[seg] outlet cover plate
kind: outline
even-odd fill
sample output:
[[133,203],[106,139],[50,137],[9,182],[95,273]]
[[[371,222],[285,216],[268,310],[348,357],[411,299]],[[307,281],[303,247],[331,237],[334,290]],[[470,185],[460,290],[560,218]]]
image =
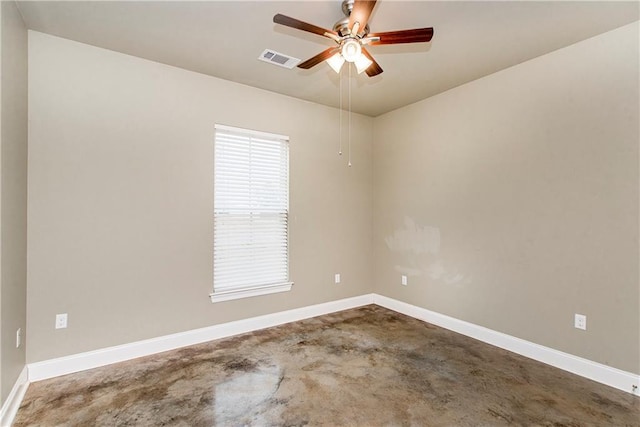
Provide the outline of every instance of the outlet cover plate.
[[587,329],[587,319],[586,315],[578,314],[576,312],[574,319],[574,327],[578,329],[585,330]]
[[405,286],[408,285],[408,277],[406,275],[402,275],[401,278],[401,284]]
[[57,314],[56,317],[55,328],[58,329],[67,328],[67,313],[62,313],[64,314]]
[[342,283],[341,282],[341,276],[338,272],[338,274],[335,274],[334,280],[336,284]]

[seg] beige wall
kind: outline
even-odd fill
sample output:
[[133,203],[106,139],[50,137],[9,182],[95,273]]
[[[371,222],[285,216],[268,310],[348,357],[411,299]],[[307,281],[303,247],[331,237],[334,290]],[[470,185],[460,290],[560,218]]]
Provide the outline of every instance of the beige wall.
[[[29,32],[29,224],[28,315],[30,339],[27,357],[29,363],[220,323],[368,293],[371,280],[372,236],[371,117],[353,116],[353,168],[347,168],[344,157],[337,156],[338,110],[36,32]],[[290,271],[295,284],[291,292],[213,304],[208,297],[212,289],[213,124],[218,123],[290,135],[291,194]],[[55,313],[69,313],[69,328],[54,330]],[[334,273],[342,273],[342,285],[333,284]]]
[[[375,292],[632,372],[640,372],[640,310],[638,230],[638,24],[634,24],[541,57],[374,119],[355,116],[353,169],[336,156],[338,114],[336,110],[171,67],[34,32],[30,32],[29,287],[28,314],[30,341],[27,358],[31,362],[370,292]],[[291,275],[296,284],[292,292],[212,305],[208,298],[212,285],[212,138],[214,122],[291,135]],[[69,329],[56,331],[53,327],[55,313],[69,312]],[[573,313],[588,315],[588,331],[573,329]],[[343,285],[332,284],[335,272],[343,273]],[[409,287],[399,285],[402,273],[409,274]]]
[[2,1],[0,5],[1,11],[1,39],[0,108],[1,114],[0,149],[0,232],[1,236],[0,251],[0,359],[1,363],[0,402],[4,402],[25,364],[25,344],[16,349],[16,330],[21,327],[23,334],[26,339],[26,272],[27,250],[26,246],[27,234],[26,222],[27,208],[27,31],[14,1]]
[[[635,23],[505,70],[377,118],[374,123],[374,273],[376,292],[416,305],[631,372],[640,373],[640,314],[638,226],[639,132],[638,27]],[[588,331],[573,329],[574,312],[588,315]],[[409,275],[409,285],[401,286],[400,275]]]

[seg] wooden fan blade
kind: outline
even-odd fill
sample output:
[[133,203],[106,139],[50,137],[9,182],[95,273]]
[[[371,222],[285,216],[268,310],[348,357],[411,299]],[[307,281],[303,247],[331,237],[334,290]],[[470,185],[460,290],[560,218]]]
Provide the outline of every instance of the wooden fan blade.
[[327,49],[319,54],[297,65],[298,68],[308,69],[324,61],[332,56],[340,50],[340,49],[336,47],[332,47]]
[[409,43],[428,42],[432,39],[434,32],[433,28],[423,28],[375,33],[368,34],[367,38],[375,37],[379,37],[380,41],[371,41],[369,45],[375,45],[396,44]]
[[355,22],[359,23],[358,31],[364,30],[368,21],[372,11],[376,3],[376,0],[355,0],[352,10],[349,17],[349,23],[348,25],[349,29],[353,29]]
[[383,70],[370,53],[363,47],[362,48],[362,52],[368,59],[372,61],[372,64],[365,70],[366,74],[370,77],[373,77],[383,72]]
[[337,36],[336,32],[313,25],[281,14],[276,14],[273,18],[273,22],[282,25],[319,35],[323,36],[327,33]]

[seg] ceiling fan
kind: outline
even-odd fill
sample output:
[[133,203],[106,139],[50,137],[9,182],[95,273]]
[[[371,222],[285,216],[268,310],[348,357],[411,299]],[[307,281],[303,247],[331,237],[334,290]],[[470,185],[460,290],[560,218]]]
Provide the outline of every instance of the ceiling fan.
[[364,71],[368,76],[372,77],[382,73],[382,69],[365,47],[367,45],[382,45],[408,43],[430,42],[434,32],[433,27],[374,33],[370,33],[368,21],[377,0],[344,0],[342,4],[342,10],[346,17],[335,24],[332,31],[280,14],[276,14],[273,19],[275,23],[326,37],[336,42],[337,46],[329,48],[317,55],[299,64],[298,68],[309,69],[325,60],[338,73],[345,61],[354,63],[359,74]]

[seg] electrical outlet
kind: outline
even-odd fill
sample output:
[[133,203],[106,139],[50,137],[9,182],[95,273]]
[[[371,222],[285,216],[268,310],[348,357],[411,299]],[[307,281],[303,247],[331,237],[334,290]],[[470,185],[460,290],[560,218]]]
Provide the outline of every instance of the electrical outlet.
[[19,348],[21,345],[21,338],[22,333],[21,332],[21,328],[18,328],[16,332],[16,348]]
[[341,276],[338,272],[338,274],[335,274],[334,280],[336,284],[342,283],[341,282]]
[[576,312],[574,320],[574,327],[578,329],[586,330],[587,328],[587,319],[586,315],[578,314]]
[[62,313],[64,314],[57,314],[56,317],[55,328],[58,329],[67,328],[67,313]]
[[402,275],[401,278],[401,284],[405,286],[408,285],[408,279],[406,275]]

